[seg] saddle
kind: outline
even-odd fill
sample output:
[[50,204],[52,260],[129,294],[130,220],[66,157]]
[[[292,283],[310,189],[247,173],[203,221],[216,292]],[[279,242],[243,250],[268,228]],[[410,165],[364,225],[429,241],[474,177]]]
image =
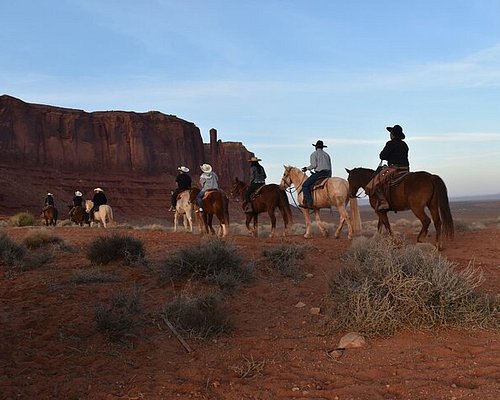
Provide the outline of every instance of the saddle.
[[321,178],[320,178],[315,182],[311,188],[311,192],[318,189],[321,189],[327,184],[329,177],[323,177]]
[[265,186],[266,186],[264,183],[263,185],[259,187],[251,194],[250,199],[252,201],[256,199],[260,194],[260,193],[264,187]]
[[365,192],[369,195],[374,194],[377,188],[381,187],[384,192],[388,192],[389,188],[400,184],[404,178],[409,172],[407,168],[403,167],[391,166],[386,166],[376,175],[372,179],[365,187]]

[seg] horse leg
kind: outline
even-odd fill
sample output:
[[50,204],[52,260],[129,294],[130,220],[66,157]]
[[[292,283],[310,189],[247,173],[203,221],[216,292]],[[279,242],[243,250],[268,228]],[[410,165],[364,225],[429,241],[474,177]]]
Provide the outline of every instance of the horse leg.
[[268,212],[269,217],[271,221],[271,231],[269,237],[275,237],[276,225],[276,219],[275,212],[275,208],[269,207]]
[[[428,232],[428,228],[430,224],[431,220],[430,219],[425,212],[425,209],[422,207],[420,207],[416,209],[412,209],[413,212],[417,218],[421,221],[422,225],[422,227],[417,237],[417,243],[423,242],[422,241],[423,237],[427,236]],[[437,234],[437,229],[436,232]]]
[[173,219],[174,226],[173,231],[176,232],[177,232],[177,223],[178,215],[178,211],[176,210],[174,214],[174,221]]
[[312,238],[311,220],[310,219],[309,210],[307,209],[301,209],[304,216],[305,226],[306,224],[306,230],[304,236],[304,238]]
[[316,221],[321,233],[323,237],[328,237],[329,235],[328,229],[324,227],[322,220],[321,222],[320,213],[320,209],[315,208],[314,210],[315,218]]
[[208,222],[208,227],[210,231],[210,233],[215,235],[215,231],[212,224],[213,224],[213,214],[209,214],[207,218]]
[[253,213],[245,213],[245,223],[247,230],[250,235],[253,235],[253,232],[251,228],[250,227],[250,223],[254,217]]
[[351,240],[353,236],[353,230],[350,218],[348,213],[343,202],[338,202],[337,205],[337,209],[339,212],[339,225],[335,233],[335,237],[337,240],[340,236],[341,231],[345,222],[347,222],[348,230],[348,239]]
[[377,211],[377,214],[379,218],[378,227],[378,233],[381,234],[382,228],[382,226],[384,226],[390,236],[393,236],[393,232],[391,228],[387,213],[387,211]]
[[253,235],[254,237],[258,237],[258,214],[256,211],[253,215],[254,222],[253,227]]

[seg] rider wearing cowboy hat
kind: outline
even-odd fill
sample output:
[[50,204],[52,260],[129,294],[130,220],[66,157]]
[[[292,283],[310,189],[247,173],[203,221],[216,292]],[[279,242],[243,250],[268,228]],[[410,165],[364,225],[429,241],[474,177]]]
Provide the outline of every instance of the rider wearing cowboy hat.
[[54,207],[55,205],[54,199],[52,193],[48,192],[46,197],[44,201],[44,206],[43,210],[45,210],[50,206]]
[[93,218],[94,214],[94,212],[98,211],[100,206],[106,204],[107,204],[107,198],[103,191],[104,190],[99,187],[98,187],[94,189],[95,193],[92,200],[94,205],[91,211],[91,218]]
[[184,166],[179,166],[178,171],[180,172],[177,176],[175,180],[177,187],[172,193],[171,202],[171,206],[169,211],[175,211],[176,207],[177,200],[177,196],[182,192],[191,188],[192,180],[189,174],[190,169]]
[[245,202],[243,206],[245,213],[252,213],[253,211],[251,201],[251,195],[259,188],[265,184],[266,174],[264,168],[258,162],[263,160],[253,156],[248,160],[250,163],[250,183],[245,194]]
[[218,178],[217,174],[213,171],[212,166],[208,164],[204,164],[199,167],[203,172],[200,177],[200,184],[201,190],[197,196],[196,201],[199,206],[199,211],[201,212],[203,211],[202,204],[202,199],[206,191],[210,189],[218,189]]
[[74,196],[72,202],[73,202],[73,206],[69,212],[70,219],[75,211],[76,207],[82,207],[83,201],[83,193],[78,190],[74,192]]
[[313,146],[315,146],[315,151],[310,156],[310,165],[302,168],[303,172],[315,170],[311,174],[305,181],[302,186],[303,192],[304,204],[300,206],[306,208],[313,208],[313,202],[311,192],[311,188],[318,179],[325,177],[332,177],[332,169],[330,156],[323,149],[327,147],[322,140],[318,140]]

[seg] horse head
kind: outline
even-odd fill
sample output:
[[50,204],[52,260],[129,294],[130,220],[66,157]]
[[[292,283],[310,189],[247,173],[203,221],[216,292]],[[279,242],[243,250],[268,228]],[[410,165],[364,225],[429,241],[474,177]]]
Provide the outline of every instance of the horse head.
[[245,192],[245,188],[246,189],[248,185],[247,185],[236,177],[231,188],[229,192],[229,196],[232,200],[233,199],[238,196],[242,196]]
[[284,165],[285,170],[284,171],[280,185],[280,189],[284,190],[289,187],[293,184],[296,188],[300,186],[307,177],[306,174],[296,167]]
[[85,209],[87,213],[89,213],[93,207],[94,205],[93,201],[91,200],[85,200]]
[[349,185],[349,195],[351,198],[358,197],[357,194],[360,188],[364,188],[373,177],[375,171],[365,168],[354,168],[350,170],[346,168],[345,169],[348,174],[348,178],[347,178]]

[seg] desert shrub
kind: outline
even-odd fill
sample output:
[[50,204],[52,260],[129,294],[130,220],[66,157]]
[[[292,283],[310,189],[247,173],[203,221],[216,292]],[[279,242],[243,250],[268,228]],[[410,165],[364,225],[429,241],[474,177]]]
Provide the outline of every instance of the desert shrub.
[[73,272],[73,276],[71,280],[72,283],[79,284],[98,283],[115,282],[121,280],[118,276],[111,274],[103,272],[98,268],[89,268],[91,269],[79,270]]
[[380,237],[376,239],[357,238],[345,258],[347,265],[331,278],[329,290],[332,302],[333,326],[334,330],[352,330],[361,332],[369,336],[390,335],[401,329],[427,329],[439,327],[485,327],[498,326],[500,322],[498,312],[499,300],[476,294],[475,289],[482,283],[482,273],[472,265],[459,272],[454,265],[436,252],[425,252],[415,246],[399,247],[389,239]]
[[300,245],[289,243],[284,243],[277,247],[264,250],[262,253],[266,260],[269,269],[275,271],[276,271],[285,276],[295,278],[299,276],[299,262],[304,259],[304,255],[306,247],[305,245]]
[[243,260],[234,246],[222,240],[215,238],[210,238],[192,246],[180,250],[170,255],[160,266],[160,270],[161,278],[165,280],[174,280],[186,278],[196,279],[219,285],[222,289],[229,290],[233,288],[240,282],[246,282],[250,280],[252,276],[252,269],[250,264],[244,264]]
[[64,243],[64,240],[57,236],[55,236],[45,230],[40,231],[32,232],[25,237],[23,241],[26,247],[30,249],[34,249],[49,245],[56,244],[60,244]]
[[232,324],[231,320],[222,306],[222,295],[211,293],[194,297],[184,294],[176,296],[173,301],[165,305],[163,312],[166,318],[179,330],[185,333],[190,337],[201,338],[203,339],[218,336],[231,330]]
[[106,304],[100,304],[95,307],[94,317],[97,330],[112,339],[120,339],[127,335],[131,334],[132,330],[140,323],[140,297],[138,291],[135,289],[128,292],[119,292],[112,295]]
[[22,266],[24,270],[29,269],[35,269],[40,267],[54,260],[54,256],[51,250],[40,250],[35,252],[30,252],[26,254],[23,260]]
[[24,257],[27,249],[23,246],[18,244],[14,241],[8,236],[3,233],[0,236],[0,264],[8,265],[9,266],[15,264],[21,263]]
[[143,243],[139,240],[129,236],[117,234],[113,234],[112,236],[99,237],[92,242],[87,252],[87,256],[92,264],[107,264],[113,261],[117,261],[122,260],[127,265],[144,262],[145,252]]
[[16,214],[10,218],[10,222],[9,220],[11,226],[19,227],[26,226],[32,226],[36,224],[36,222],[35,217],[31,214],[27,212],[23,212]]

